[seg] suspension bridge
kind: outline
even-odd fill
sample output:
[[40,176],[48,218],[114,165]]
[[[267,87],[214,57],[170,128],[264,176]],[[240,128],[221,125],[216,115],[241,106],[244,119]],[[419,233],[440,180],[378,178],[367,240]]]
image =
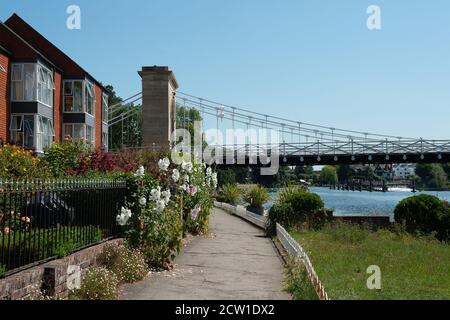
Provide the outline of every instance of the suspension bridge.
[[[251,165],[257,166],[266,165],[256,155],[265,154],[269,157],[274,155],[278,156],[280,165],[302,165],[394,163],[429,163],[450,162],[450,140],[433,140],[414,137],[406,137],[387,135],[325,126],[297,120],[288,119],[218,102],[178,91],[174,88],[169,86],[168,94],[174,98],[162,101],[163,107],[169,109],[168,117],[176,117],[170,109],[181,110],[182,115],[180,127],[186,127],[187,123],[193,121],[189,117],[189,110],[196,110],[202,117],[202,132],[217,132],[215,141],[209,147],[214,149],[217,164],[222,165],[246,166]],[[127,128],[124,124],[126,120],[143,112],[151,112],[154,104],[161,104],[161,99],[153,85],[151,92],[145,92],[146,88],[143,76],[143,91],[136,94],[109,108],[109,122],[110,132],[121,122],[122,137]],[[227,128],[235,132],[249,132],[253,130],[277,133],[275,140],[270,136],[263,141],[255,141],[249,133],[243,137],[244,141],[238,135],[234,135],[224,143],[219,138]],[[143,148],[161,148],[160,144],[146,144]],[[146,122],[144,126],[157,126],[158,117],[152,122]],[[161,67],[144,67],[152,72],[159,71]],[[137,109],[133,103],[143,102],[143,107]],[[169,75],[169,83],[171,72],[167,68],[163,68],[164,73]],[[120,114],[114,113],[118,108],[122,108]],[[216,123],[206,128],[205,124]],[[156,96],[158,100],[154,101],[152,96]]]

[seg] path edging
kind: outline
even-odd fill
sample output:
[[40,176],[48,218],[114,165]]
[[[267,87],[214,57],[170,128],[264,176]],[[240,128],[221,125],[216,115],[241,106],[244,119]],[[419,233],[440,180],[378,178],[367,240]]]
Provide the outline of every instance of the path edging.
[[[301,261],[305,267],[309,278],[319,299],[324,300],[330,300],[327,293],[314,268],[308,255],[301,245],[294,239],[290,235],[278,222],[276,225],[276,235],[284,249],[285,249],[290,256]],[[267,229],[268,225],[268,217],[257,215],[247,210],[242,206],[236,206],[226,203],[215,201],[214,204],[216,207],[224,209],[230,212],[234,215],[238,216],[258,227],[262,229]]]

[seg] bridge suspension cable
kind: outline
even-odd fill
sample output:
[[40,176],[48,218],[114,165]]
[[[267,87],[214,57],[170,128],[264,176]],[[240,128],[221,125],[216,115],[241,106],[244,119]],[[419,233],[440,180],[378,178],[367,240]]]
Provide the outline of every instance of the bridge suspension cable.
[[211,106],[215,108],[218,106],[222,106],[227,109],[238,110],[241,115],[246,116],[249,114],[253,115],[253,117],[257,116],[266,119],[270,118],[272,123],[276,123],[280,125],[284,122],[286,125],[291,124],[296,127],[308,127],[313,130],[315,129],[321,132],[325,135],[331,135],[331,128],[337,136],[346,137],[350,137],[354,139],[361,139],[366,135],[372,140],[378,140],[381,138],[393,138],[401,140],[406,139],[416,139],[414,138],[400,137],[396,136],[352,130],[329,127],[321,125],[314,124],[306,122],[301,122],[289,119],[282,118],[277,116],[270,116],[266,114],[261,113],[242,108],[236,107],[199,97],[186,93],[182,92],[178,92],[179,95],[190,98],[190,101],[193,103],[197,101],[202,100],[203,104],[207,103]]

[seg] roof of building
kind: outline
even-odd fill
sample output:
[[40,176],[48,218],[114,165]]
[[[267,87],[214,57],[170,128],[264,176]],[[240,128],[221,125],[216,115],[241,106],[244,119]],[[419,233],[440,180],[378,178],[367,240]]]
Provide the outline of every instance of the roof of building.
[[34,48],[44,53],[46,57],[60,68],[65,73],[70,76],[84,76],[90,78],[99,86],[104,90],[107,91],[105,87],[82,67],[51,42],[15,13],[4,23],[10,28],[14,30],[19,36],[23,38]]

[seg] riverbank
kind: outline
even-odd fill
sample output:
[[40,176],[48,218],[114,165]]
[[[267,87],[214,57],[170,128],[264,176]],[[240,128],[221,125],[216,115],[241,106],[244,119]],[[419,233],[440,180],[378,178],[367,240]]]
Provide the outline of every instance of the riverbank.
[[[318,187],[311,187],[310,191],[319,195],[324,202],[326,207],[334,210],[334,216],[389,216],[391,221],[394,221],[394,208],[403,199],[414,195],[425,194],[434,195],[443,200],[450,201],[450,192],[419,192],[415,193],[409,192],[387,192],[385,193],[379,192],[332,190],[328,188]],[[271,201],[266,204],[266,209],[270,208],[276,200],[278,196],[278,190],[271,193]]]
[[[319,231],[311,231],[291,232],[292,235],[308,253],[318,275],[325,287],[330,299],[397,299],[450,299],[450,282],[448,266],[450,265],[450,246],[429,237],[418,238],[404,233],[396,233],[386,230],[371,232],[357,226],[342,225],[324,228]],[[367,280],[372,275],[366,272],[369,266],[379,267],[380,273],[381,289],[368,289]]]

